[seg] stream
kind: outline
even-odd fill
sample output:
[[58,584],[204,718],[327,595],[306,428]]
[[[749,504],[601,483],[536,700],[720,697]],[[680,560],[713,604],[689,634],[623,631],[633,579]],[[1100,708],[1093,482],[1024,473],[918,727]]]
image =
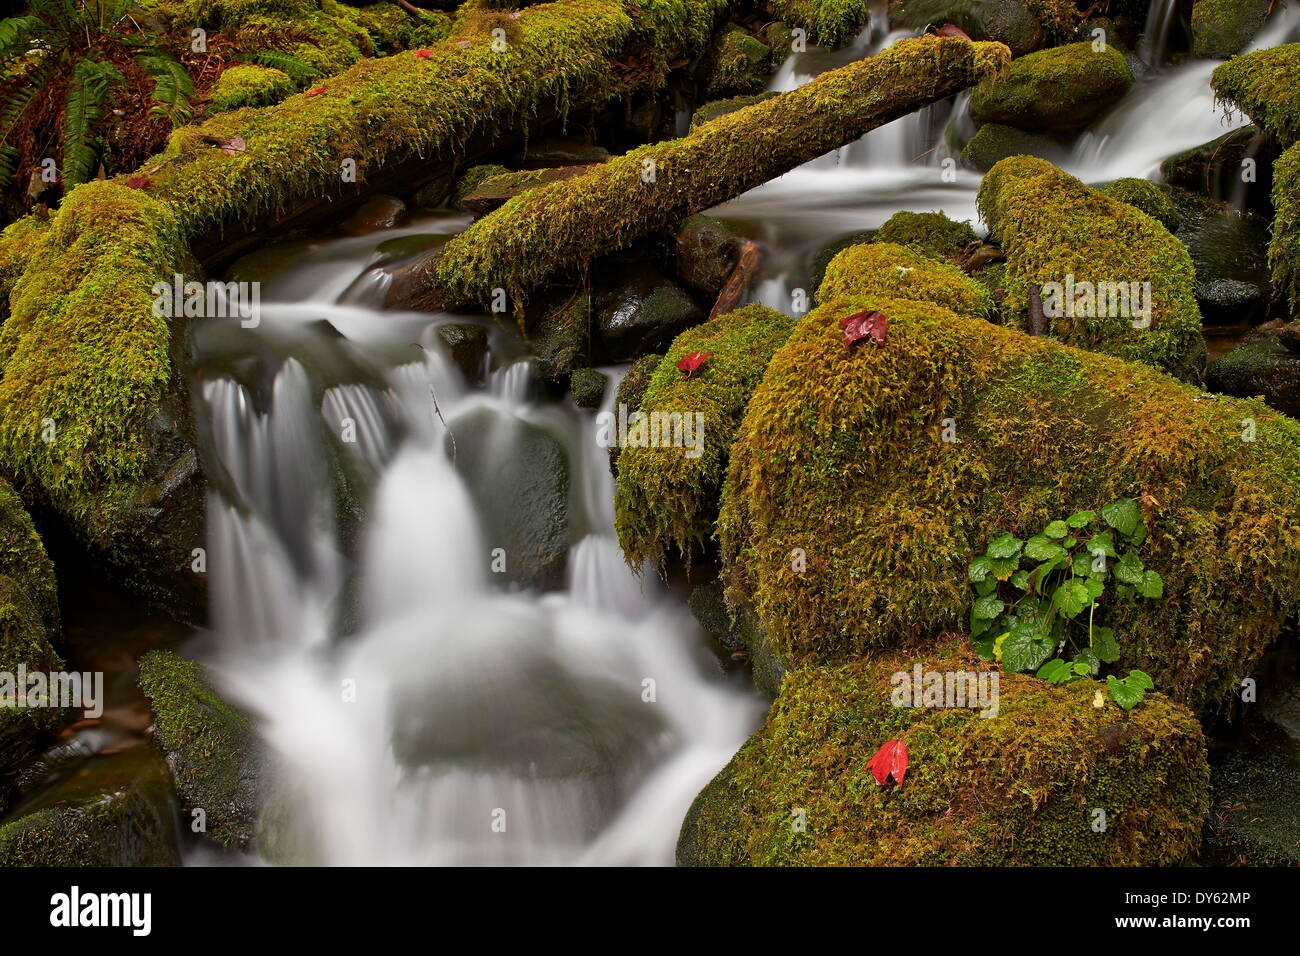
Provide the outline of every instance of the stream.
[[[720,666],[676,589],[626,568],[613,531],[613,483],[592,413],[542,396],[519,336],[488,317],[385,312],[376,246],[395,237],[464,230],[469,217],[451,213],[362,237],[295,243],[263,283],[261,326],[251,330],[212,322],[195,332],[198,416],[213,451],[208,550],[214,625],[194,644],[231,698],[254,714],[276,761],[276,800],[289,801],[296,826],[276,839],[294,861],[333,865],[562,864],[671,865],[679,826],[690,802],[761,722],[766,705],[743,677]],[[765,270],[750,299],[789,312],[794,290],[807,286],[812,253],[841,236],[878,227],[897,210],[938,211],[980,227],[974,203],[980,177],[946,163],[967,119],[962,95],[884,127],[710,212],[741,223],[766,249]],[[1062,166],[1091,184],[1128,176],[1156,178],[1160,160],[1246,123],[1216,108],[1207,80],[1217,61],[1188,61],[1162,69],[1163,35],[1142,52],[1153,64],[1123,101],[1083,135]],[[522,442],[563,451],[569,553],[562,587],[544,591],[509,585],[496,573],[483,498],[518,461]],[[907,35],[890,31],[878,3],[870,26],[846,51],[797,53],[777,73],[770,88],[784,91]],[[437,327],[467,321],[487,330],[491,354],[480,385],[468,379],[439,346]],[[1274,16],[1255,46],[1271,46],[1300,39],[1300,3]],[[474,422],[477,471],[462,468],[467,439],[455,440],[458,422]],[[1155,0],[1151,16],[1168,27],[1165,3]],[[497,499],[486,508],[526,507],[531,503]]]

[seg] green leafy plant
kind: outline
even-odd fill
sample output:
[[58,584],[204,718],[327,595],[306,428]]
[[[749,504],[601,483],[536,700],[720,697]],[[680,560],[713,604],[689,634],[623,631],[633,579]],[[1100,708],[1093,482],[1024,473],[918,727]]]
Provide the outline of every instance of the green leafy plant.
[[0,20],[0,142],[0,189],[8,189],[23,161],[36,164],[56,139],[64,190],[92,178],[104,155],[105,117],[114,94],[127,103],[147,81],[151,88],[140,117],[124,116],[118,123],[161,116],[174,126],[189,121],[195,92],[192,78],[183,65],[132,18],[133,0],[30,0],[27,14]]
[[[1026,541],[1007,533],[996,538],[968,566],[968,577],[976,593],[969,626],[978,650],[988,660],[998,660],[1005,671],[1029,672],[1056,685],[1099,676],[1104,666],[1118,662],[1122,650],[1113,629],[1099,623],[1099,612],[1108,601],[1156,600],[1163,596],[1163,580],[1156,571],[1146,568],[1137,553],[1147,534],[1140,507],[1135,500],[1124,497],[1099,511],[1083,511],[1053,522]],[[1134,669],[1123,679],[1108,674],[1107,685],[1111,698],[1126,711],[1137,705],[1154,685],[1149,675]]]

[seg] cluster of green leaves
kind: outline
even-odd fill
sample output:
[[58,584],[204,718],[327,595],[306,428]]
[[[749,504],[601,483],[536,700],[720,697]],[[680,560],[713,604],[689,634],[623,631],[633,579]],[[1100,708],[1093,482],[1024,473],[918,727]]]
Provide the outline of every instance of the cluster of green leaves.
[[[1163,580],[1157,572],[1145,567],[1137,551],[1148,535],[1138,503],[1125,497],[1106,506],[1100,512],[1082,511],[1051,523],[1027,541],[1006,533],[997,538],[969,564],[968,575],[976,593],[970,624],[978,651],[988,660],[997,659],[1007,671],[1030,672],[1056,685],[1099,676],[1103,665],[1116,663],[1122,653],[1114,629],[1098,624],[1097,614],[1104,601],[1156,600],[1163,596]],[[1119,706],[1131,710],[1154,685],[1147,674],[1133,669],[1126,678],[1107,677],[1108,692]]]
[[189,73],[175,57],[159,48],[157,39],[143,32],[130,13],[135,0],[30,0],[27,14],[0,20],[0,77],[4,78],[5,103],[0,110],[0,189],[9,188],[21,159],[17,148],[10,140],[44,93],[66,78],[67,86],[63,125],[58,133],[62,154],[62,178],[65,190],[87,180],[94,174],[101,151],[97,143],[110,91],[127,88],[128,80],[116,63],[132,60],[153,84],[151,113],[167,118],[175,127],[189,121],[195,90]]

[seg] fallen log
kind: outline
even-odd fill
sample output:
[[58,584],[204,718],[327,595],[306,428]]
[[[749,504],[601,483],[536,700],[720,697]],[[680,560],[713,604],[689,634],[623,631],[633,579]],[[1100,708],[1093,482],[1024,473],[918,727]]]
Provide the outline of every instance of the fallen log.
[[430,298],[486,301],[498,289],[506,289],[518,310],[527,292],[559,273],[580,273],[590,261],[736,196],[859,137],[876,128],[1008,69],[1010,51],[1000,43],[973,43],[960,38],[926,36],[902,41],[880,54],[827,73],[800,88],[708,122],[685,138],[644,146],[571,180],[532,189],[508,202],[446,245],[435,272],[444,293]]

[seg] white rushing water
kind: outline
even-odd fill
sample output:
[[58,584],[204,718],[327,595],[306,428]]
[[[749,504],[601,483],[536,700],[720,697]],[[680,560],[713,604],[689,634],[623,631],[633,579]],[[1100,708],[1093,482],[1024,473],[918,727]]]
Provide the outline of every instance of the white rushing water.
[[[482,389],[471,386],[437,343],[436,326],[466,319],[380,312],[386,279],[368,265],[383,239],[419,232],[449,233],[465,228],[465,218],[449,216],[377,235],[302,246],[263,286],[262,326],[256,332],[211,334],[201,346],[202,406],[214,454],[209,546],[218,667],[226,691],[254,712],[281,770],[275,798],[293,825],[272,835],[289,859],[328,864],[669,864],[686,806],[757,725],[764,705],[711,661],[680,598],[626,569],[613,532],[613,486],[591,414],[539,398],[531,364],[508,333],[484,319],[497,360]],[[716,209],[713,214],[751,222],[768,255],[755,300],[791,312],[794,285],[807,282],[808,253],[845,234],[878,227],[895,211],[937,211],[976,223],[977,175],[954,167],[952,148],[972,133],[964,95],[900,120]],[[523,434],[544,434],[563,452],[570,480],[568,565],[563,588],[546,592],[501,587],[491,569],[490,521],[458,468],[447,428],[472,413],[496,468],[509,470]],[[1208,82],[1214,61],[1160,66],[1170,2],[1154,0],[1150,19],[1162,27],[1141,53],[1153,66],[1122,103],[1082,136],[1063,164],[1088,182],[1155,175],[1160,159],[1240,125],[1215,106]],[[793,88],[826,69],[872,54],[907,34],[888,30],[885,2],[875,0],[871,25],[848,50],[793,55],[772,81],[775,91]],[[1256,47],[1296,40],[1300,3],[1272,18]],[[359,522],[338,475],[345,474],[365,517]],[[487,509],[528,507],[514,500],[494,500]]]

